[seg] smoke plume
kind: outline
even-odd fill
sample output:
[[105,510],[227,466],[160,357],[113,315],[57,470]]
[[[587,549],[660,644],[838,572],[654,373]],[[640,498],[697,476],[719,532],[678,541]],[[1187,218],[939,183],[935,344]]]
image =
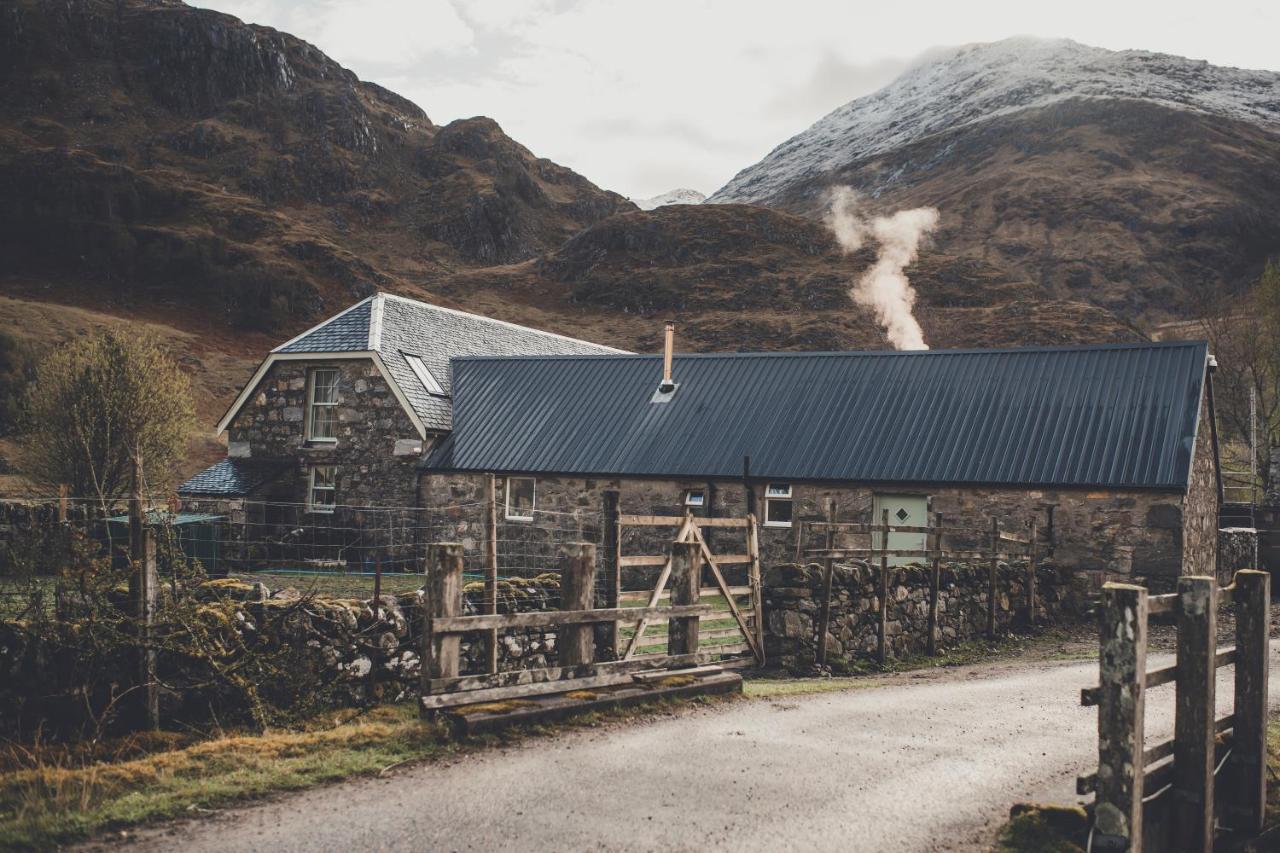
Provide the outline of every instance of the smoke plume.
[[831,192],[829,209],[825,221],[846,254],[858,251],[870,238],[878,244],[878,253],[874,263],[850,290],[850,296],[858,304],[873,309],[892,346],[900,350],[928,349],[921,328],[913,314],[916,294],[903,270],[916,259],[921,242],[937,226],[939,215],[935,208],[922,208],[900,211],[888,216],[866,217],[859,211],[857,194],[850,187],[837,187]]

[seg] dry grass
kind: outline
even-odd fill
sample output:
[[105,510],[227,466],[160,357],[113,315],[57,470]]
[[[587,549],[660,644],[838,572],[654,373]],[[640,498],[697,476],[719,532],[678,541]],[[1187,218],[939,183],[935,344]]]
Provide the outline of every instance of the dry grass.
[[514,699],[508,700],[459,706],[452,709],[450,713],[466,716],[477,714],[491,714],[508,712],[525,708],[536,707],[537,703],[530,700]]
[[442,729],[418,719],[414,705],[408,704],[380,707],[362,715],[345,714],[315,721],[303,730],[226,736],[185,745],[182,735],[134,737],[125,742],[77,751],[40,746],[7,748],[0,759],[0,849],[39,849],[81,838],[90,833],[203,810],[254,796],[306,787],[318,783],[375,773],[394,764],[434,755],[449,748]]

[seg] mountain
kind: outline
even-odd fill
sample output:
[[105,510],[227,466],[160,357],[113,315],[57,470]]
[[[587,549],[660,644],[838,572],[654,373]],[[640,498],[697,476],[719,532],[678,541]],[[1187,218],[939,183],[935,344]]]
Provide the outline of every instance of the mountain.
[[934,249],[955,258],[980,259],[1011,276],[1030,281],[1054,298],[1084,299],[1133,319],[1155,320],[1195,313],[1208,293],[1236,290],[1257,274],[1266,257],[1280,250],[1280,74],[1218,67],[1178,57],[1139,51],[1114,52],[1063,40],[1015,39],[961,48],[916,66],[884,89],[840,107],[739,174],[707,200],[713,203],[757,203],[814,216],[822,214],[826,188],[843,183],[858,189],[872,212],[927,205],[942,212]]
[[706,196],[698,191],[687,188],[678,188],[647,199],[630,199],[639,209],[647,211],[663,206],[677,204],[699,204],[706,200]]
[[0,244],[10,291],[32,281],[77,300],[92,290],[131,310],[194,309],[239,328],[286,329],[382,287],[391,289],[474,266],[519,261],[553,248],[587,225],[633,206],[566,168],[531,154],[486,117],[435,125],[415,103],[357,77],[300,38],[167,0],[15,0],[0,15]]

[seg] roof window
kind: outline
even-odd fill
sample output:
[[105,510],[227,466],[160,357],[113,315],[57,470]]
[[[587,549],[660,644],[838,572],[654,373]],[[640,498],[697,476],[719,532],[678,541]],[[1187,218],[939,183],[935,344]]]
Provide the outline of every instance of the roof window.
[[406,361],[418,379],[430,394],[441,396],[446,396],[442,387],[431,373],[420,357],[412,354],[402,353]]

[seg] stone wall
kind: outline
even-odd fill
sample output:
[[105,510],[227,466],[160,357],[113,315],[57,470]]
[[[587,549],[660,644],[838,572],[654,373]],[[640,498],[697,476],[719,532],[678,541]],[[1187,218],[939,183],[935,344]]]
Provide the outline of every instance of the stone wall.
[[[764,576],[764,604],[767,660],[793,670],[807,670],[814,663],[823,590],[823,568],[817,565],[784,564],[770,568]],[[859,564],[834,567],[830,619],[827,641],[828,664],[836,671],[847,670],[876,655],[879,618],[878,569]],[[964,563],[949,563],[942,566],[939,602],[939,648],[986,636],[989,567]],[[889,588],[887,639],[892,658],[922,653],[927,649],[930,570],[920,565],[895,568]],[[1087,606],[1088,595],[1071,573],[1051,563],[1040,564],[1037,573],[1037,625],[1056,624],[1078,618]],[[999,566],[997,621],[1000,632],[1026,625],[1025,562]]]
[[[934,511],[944,514],[944,526],[975,528],[974,534],[949,536],[947,546],[958,551],[981,546],[992,516],[1000,519],[1004,530],[1022,534],[1033,519],[1038,522],[1046,552],[1061,565],[1113,574],[1175,577],[1183,571],[1183,495],[1176,492],[1047,489],[960,488],[951,486],[884,489],[886,493],[930,494]],[[752,507],[759,517],[763,514],[765,483],[754,483],[749,490],[739,481],[728,480],[537,477],[537,508],[597,519],[604,510],[606,490],[618,490],[623,514],[683,515],[683,493],[692,488],[706,490],[708,502],[696,515],[743,516]],[[869,522],[875,488],[798,482],[792,484],[795,526],[788,528],[761,526],[759,534],[762,561],[765,566],[796,561],[799,522],[826,520],[829,504],[834,501],[838,521]],[[425,508],[482,496],[485,474],[423,472],[418,495]],[[653,527],[624,531],[624,554],[658,554],[668,545],[673,529]],[[722,553],[742,553],[741,533],[731,530],[708,531],[712,549]],[[499,499],[505,494],[505,478],[497,478]]]
[[[426,444],[375,364],[367,358],[324,361],[280,361],[274,364],[228,427],[229,456],[293,461],[296,466],[264,498],[305,504],[311,465],[337,465],[336,501],[343,505],[414,506],[417,476],[416,465]],[[306,432],[308,371],[316,366],[339,369],[337,443],[307,443]]]
[[1217,576],[1221,585],[1229,584],[1236,571],[1243,569],[1256,568],[1256,556],[1258,548],[1258,531],[1253,528],[1225,528],[1219,531],[1217,554]]
[[1213,439],[1213,426],[1210,421],[1207,398],[1202,405],[1188,487],[1183,504],[1183,554],[1181,574],[1215,575],[1218,550],[1220,507],[1219,475]]

